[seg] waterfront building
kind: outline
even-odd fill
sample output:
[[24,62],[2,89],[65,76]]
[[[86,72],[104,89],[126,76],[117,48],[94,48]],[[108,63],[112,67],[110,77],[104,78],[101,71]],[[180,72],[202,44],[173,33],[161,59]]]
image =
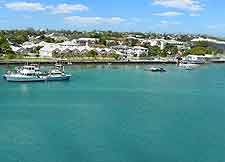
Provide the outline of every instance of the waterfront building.
[[10,46],[13,52],[17,54],[26,55],[28,54],[28,51],[24,48],[20,46],[14,46],[12,45]]
[[96,44],[99,40],[100,39],[94,38],[78,38],[80,39],[76,39],[72,41],[75,42],[80,46],[92,46]]
[[131,47],[122,45],[120,45],[111,47],[113,49],[121,53],[126,56],[131,57],[140,57],[141,54],[146,54],[148,53],[148,49],[140,46]]
[[50,58],[53,57],[53,53],[60,53],[61,52],[60,48],[61,47],[55,44],[49,44],[51,45],[47,45],[40,49],[39,52],[40,57],[46,57]]
[[190,41],[195,42],[209,42],[217,44],[221,44],[225,45],[225,41],[221,41],[214,39],[206,38],[198,37],[200,38],[195,38]]
[[209,62],[217,60],[220,60],[221,57],[219,56],[210,55],[206,54],[207,55],[189,55],[182,59],[185,61],[196,62],[202,63],[203,62]]

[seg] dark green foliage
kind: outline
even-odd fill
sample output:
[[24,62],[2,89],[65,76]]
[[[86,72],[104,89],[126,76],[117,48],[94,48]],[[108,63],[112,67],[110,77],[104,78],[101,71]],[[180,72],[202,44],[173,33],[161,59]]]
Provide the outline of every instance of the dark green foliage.
[[95,51],[93,50],[90,51],[85,54],[85,56],[90,57],[95,57],[99,54]]
[[121,59],[120,58],[120,55],[114,52],[112,53],[112,57],[116,59],[117,60]]
[[11,49],[9,44],[7,40],[4,35],[1,34],[0,37],[0,55],[6,54],[13,53],[12,49]]
[[149,46],[148,49],[149,50],[148,53],[149,56],[159,56],[161,52],[160,47],[156,46]]

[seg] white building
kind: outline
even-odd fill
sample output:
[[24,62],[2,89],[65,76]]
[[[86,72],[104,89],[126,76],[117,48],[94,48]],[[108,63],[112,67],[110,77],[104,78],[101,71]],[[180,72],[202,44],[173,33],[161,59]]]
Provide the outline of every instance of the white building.
[[72,41],[66,41],[58,44],[62,47],[74,47],[79,45],[75,42],[73,41]]
[[220,56],[208,55],[189,55],[184,58],[182,59],[185,61],[187,61],[199,63],[210,62],[210,61],[219,60],[220,58]]
[[108,48],[97,48],[95,49],[98,54],[101,55],[109,55],[115,52],[116,54],[116,51],[112,49]]
[[61,47],[55,44],[50,44],[48,45],[47,45],[40,49],[39,52],[40,57],[46,57],[51,58],[52,57],[54,52],[61,52],[60,48]]
[[196,38],[190,41],[195,42],[201,42],[201,41],[205,42],[209,42],[217,44],[225,44],[225,41],[220,41],[213,39],[208,38],[204,38],[198,37],[200,38]]
[[11,46],[13,45],[10,46],[13,52],[17,54],[26,55],[28,54],[28,51],[22,47],[16,46]]
[[111,48],[121,53],[126,56],[131,57],[140,57],[141,54],[146,54],[148,53],[148,49],[143,47],[138,46],[132,47],[131,47],[120,45],[116,46],[114,46]]
[[96,44],[99,40],[100,39],[94,38],[80,38],[72,41],[75,42],[80,46],[91,46]]
[[179,49],[186,49],[187,47],[186,48],[186,43],[184,42],[173,40],[165,40],[163,39],[160,41],[161,43],[160,47],[162,51],[165,47],[167,45],[175,46]]
[[158,40],[156,39],[150,39],[146,40],[143,40],[141,43],[141,45],[147,45],[154,46],[158,46],[162,43]]

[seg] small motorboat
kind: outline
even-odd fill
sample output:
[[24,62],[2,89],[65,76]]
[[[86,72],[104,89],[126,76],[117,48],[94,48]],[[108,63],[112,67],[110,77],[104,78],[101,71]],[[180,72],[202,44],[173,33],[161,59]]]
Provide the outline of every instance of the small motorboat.
[[145,69],[145,71],[158,72],[166,72],[166,70],[164,68],[160,67],[152,67]]
[[71,65],[72,65],[74,64],[70,61],[66,64]]
[[46,79],[48,81],[58,81],[69,80],[71,77],[71,75],[67,74],[65,74],[64,70],[64,66],[60,64],[56,64],[54,68],[55,69],[50,70]]
[[187,63],[180,63],[178,66],[178,67],[183,69],[186,70],[194,70],[192,69],[196,68],[200,66],[199,64]]

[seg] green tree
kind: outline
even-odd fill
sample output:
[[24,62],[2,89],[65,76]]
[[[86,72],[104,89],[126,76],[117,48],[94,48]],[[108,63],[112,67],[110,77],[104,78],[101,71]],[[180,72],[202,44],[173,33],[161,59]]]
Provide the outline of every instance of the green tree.
[[105,36],[101,36],[99,40],[99,44],[101,44],[105,46],[107,45],[107,40]]
[[88,57],[97,57],[98,53],[94,50],[92,50],[86,53],[87,58]]
[[163,51],[166,53],[168,54],[166,55],[176,55],[178,52],[178,48],[175,46],[167,45],[164,49]]
[[121,59],[120,58],[120,55],[115,52],[113,52],[112,55],[113,58],[117,60]]
[[149,46],[148,49],[148,55],[151,56],[159,56],[161,52],[160,47],[156,46]]
[[7,54],[13,54],[13,52],[7,40],[4,35],[0,35],[0,55]]
[[16,31],[12,32],[8,35],[8,39],[12,42],[17,44],[21,44],[29,40],[29,33],[26,31],[22,30],[20,31]]

